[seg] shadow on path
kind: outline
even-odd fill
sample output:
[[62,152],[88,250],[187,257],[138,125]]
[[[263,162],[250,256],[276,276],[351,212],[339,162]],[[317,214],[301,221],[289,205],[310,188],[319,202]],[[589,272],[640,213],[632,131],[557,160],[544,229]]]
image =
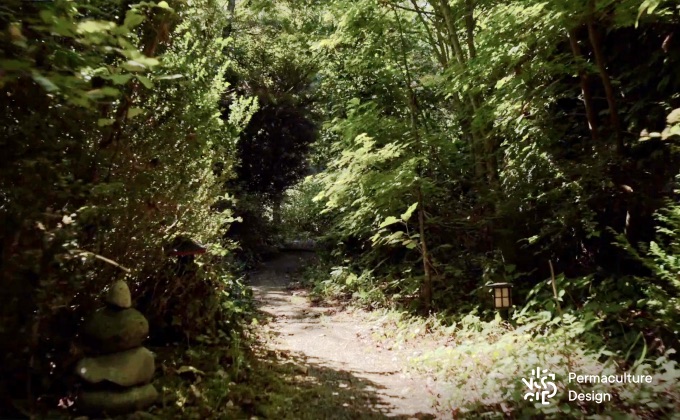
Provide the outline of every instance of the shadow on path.
[[403,414],[394,413],[394,405],[384,401],[382,393],[386,391],[383,385],[361,377],[349,371],[334,369],[311,361],[302,354],[272,351],[267,354],[266,359],[261,361],[259,368],[269,369],[276,379],[272,381],[262,390],[266,395],[271,405],[263,414],[270,418],[311,420],[324,419],[430,419],[435,417],[430,414],[418,412]]
[[289,290],[291,279],[309,257],[301,258],[299,254],[284,253],[251,275],[251,284],[255,293],[261,322],[262,346],[258,351],[260,373],[272,378],[263,391],[267,397],[268,407],[264,415],[269,418],[302,419],[372,419],[388,418],[405,419],[434,419],[432,405],[434,385],[424,378],[409,376],[396,353],[377,348],[369,338],[371,325],[338,308],[310,306],[304,290]]

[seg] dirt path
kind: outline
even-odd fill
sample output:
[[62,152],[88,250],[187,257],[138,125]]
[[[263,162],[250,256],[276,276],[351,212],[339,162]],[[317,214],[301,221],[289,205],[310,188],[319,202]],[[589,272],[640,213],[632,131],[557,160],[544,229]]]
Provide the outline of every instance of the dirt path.
[[321,307],[311,305],[304,290],[291,288],[291,282],[295,280],[295,271],[314,254],[288,252],[267,263],[259,270],[251,275],[251,282],[259,308],[269,320],[265,327],[272,339],[269,347],[279,355],[283,355],[283,361],[293,363],[297,372],[305,379],[306,385],[294,384],[306,395],[298,413],[290,418],[329,419],[383,418],[422,419],[435,418],[432,406],[435,385],[432,380],[406,373],[404,353],[383,348],[371,339],[371,331],[377,326],[367,318],[339,307]]

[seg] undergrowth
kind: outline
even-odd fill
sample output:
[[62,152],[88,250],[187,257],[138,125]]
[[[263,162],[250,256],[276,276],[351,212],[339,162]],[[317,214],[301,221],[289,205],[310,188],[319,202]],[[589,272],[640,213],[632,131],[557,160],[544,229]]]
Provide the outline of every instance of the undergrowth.
[[[594,350],[591,343],[598,338],[592,336],[593,319],[577,314],[566,313],[559,317],[554,317],[547,311],[528,316],[523,314],[517,315],[509,322],[499,317],[487,322],[473,313],[454,321],[441,315],[434,315],[426,318],[392,310],[382,310],[372,313],[379,326],[372,335],[374,339],[390,343],[390,347],[421,349],[409,357],[409,368],[417,372],[435,376],[441,385],[436,408],[440,416],[459,418],[535,418],[663,418],[672,417],[680,408],[680,369],[672,358],[674,350],[667,350],[664,355],[657,357],[642,356],[630,362],[625,361],[627,356],[609,351],[604,347]],[[555,395],[547,399],[547,405],[534,401],[524,381],[529,381],[535,368],[541,368],[554,375]],[[652,375],[652,383],[585,384],[569,378],[569,372],[578,375]],[[611,401],[597,402],[597,395],[610,394]],[[573,397],[579,394],[589,395],[592,401],[579,401]]]

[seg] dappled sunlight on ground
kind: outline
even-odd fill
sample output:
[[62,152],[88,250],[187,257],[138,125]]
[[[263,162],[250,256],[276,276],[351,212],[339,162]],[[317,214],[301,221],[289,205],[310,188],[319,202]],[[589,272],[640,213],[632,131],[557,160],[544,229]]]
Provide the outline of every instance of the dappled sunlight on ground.
[[290,372],[281,376],[283,381],[301,393],[295,398],[300,411],[296,413],[282,413],[288,418],[312,419],[377,418],[434,418],[432,405],[437,385],[433,380],[408,373],[403,358],[397,353],[384,348],[370,339],[371,324],[363,318],[339,308],[330,306],[319,307],[310,305],[303,290],[292,290],[287,287],[294,273],[296,264],[303,264],[294,256],[284,254],[275,260],[265,264],[262,269],[252,275],[251,280],[261,316],[263,344],[262,362],[274,371]]

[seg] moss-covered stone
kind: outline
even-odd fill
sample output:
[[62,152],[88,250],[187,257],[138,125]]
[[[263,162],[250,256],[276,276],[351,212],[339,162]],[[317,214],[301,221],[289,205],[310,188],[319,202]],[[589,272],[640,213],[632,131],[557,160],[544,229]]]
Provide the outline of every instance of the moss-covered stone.
[[119,280],[114,283],[110,288],[108,292],[105,297],[105,302],[109,305],[113,307],[121,308],[126,309],[132,307],[131,294],[128,286],[125,281]]
[[153,376],[155,370],[154,359],[154,355],[147,349],[143,347],[139,347],[134,349],[108,355],[96,357],[90,357],[82,359],[76,366],[76,374],[88,383],[98,383],[104,381],[112,382],[118,385],[127,387],[141,384],[149,382]]
[[128,413],[144,409],[148,407],[158,400],[159,394],[152,384],[149,384],[141,386],[127,389],[122,391],[118,390],[84,391],[81,395],[78,401],[78,409],[84,413],[93,414],[101,414],[114,415]]
[[83,332],[85,336],[96,350],[105,353],[109,353],[131,349],[140,346],[149,334],[149,324],[145,317],[138,311],[132,308],[121,310],[105,308],[96,312],[84,325]]

